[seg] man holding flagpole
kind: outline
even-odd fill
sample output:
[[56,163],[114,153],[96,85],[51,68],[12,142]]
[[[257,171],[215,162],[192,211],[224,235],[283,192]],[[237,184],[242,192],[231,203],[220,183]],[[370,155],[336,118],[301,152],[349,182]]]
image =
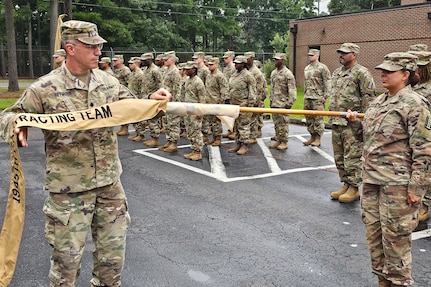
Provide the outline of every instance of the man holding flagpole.
[[[45,235],[52,248],[51,267],[49,272],[50,286],[61,286],[68,287],[75,286],[80,270],[80,263],[85,248],[87,236],[91,228],[95,249],[93,256],[93,266],[91,286],[121,286],[121,274],[124,264],[126,233],[130,220],[127,208],[127,199],[120,180],[122,170],[118,155],[117,138],[113,127],[86,130],[70,131],[61,131],[43,130],[46,146],[46,164],[44,188],[49,194],[42,211],[46,214]],[[98,33],[97,26],[89,22],[71,20],[61,24],[61,40],[67,55],[67,61],[61,67],[42,77],[27,89],[17,103],[0,113],[0,135],[7,139],[9,122],[18,113],[27,113],[50,114],[84,110],[135,96],[114,77],[97,69],[102,47],[106,42]],[[21,145],[27,147],[27,128],[17,128],[15,132]],[[170,93],[162,89],[146,97],[158,100],[170,100]]]

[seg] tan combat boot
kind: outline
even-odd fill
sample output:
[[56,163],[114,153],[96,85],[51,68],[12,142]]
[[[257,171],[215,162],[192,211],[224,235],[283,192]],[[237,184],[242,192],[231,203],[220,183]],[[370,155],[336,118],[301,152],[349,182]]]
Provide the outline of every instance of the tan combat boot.
[[314,142],[316,138],[316,134],[312,134],[309,140],[308,140],[304,142],[303,141],[303,145],[309,146],[307,145],[309,145],[313,142]]
[[320,135],[316,135],[314,141],[309,144],[312,146],[319,147],[321,144],[321,137]]
[[276,141],[276,136],[272,136],[270,139],[273,141]]
[[214,143],[213,141],[212,146],[220,146],[221,145],[221,141],[220,137],[216,137]]
[[136,136],[132,136],[128,137],[129,140],[136,141],[140,141],[144,139],[145,139],[145,137],[139,134],[134,135]]
[[284,150],[288,149],[288,146],[286,142],[281,142],[277,147],[278,150]]
[[341,195],[347,192],[348,188],[349,188],[349,184],[345,183],[344,183],[343,187],[340,189],[336,191],[331,193],[331,199],[338,200]]
[[195,151],[194,150],[190,157],[188,157],[190,160],[197,161],[202,159],[202,155],[201,152]]
[[350,203],[360,199],[360,195],[358,189],[358,187],[350,186],[349,186],[348,190],[343,194],[339,196],[338,201],[344,203]]
[[228,152],[231,153],[237,152],[241,147],[241,144],[239,143],[237,143],[235,147],[229,149]]
[[378,278],[378,285],[379,283],[378,287],[391,287],[391,281],[390,281],[386,279],[382,276],[379,275]]
[[159,150],[163,150],[168,147],[171,143],[170,141],[167,141],[163,146],[159,146],[158,149]]
[[236,138],[236,134],[232,132],[232,134],[231,132],[228,136],[229,139],[234,140]]
[[119,131],[117,131],[117,135],[120,136],[124,136],[129,134],[128,129],[128,125],[122,125]]
[[183,157],[187,159],[191,159],[190,158],[194,153],[193,149],[192,152],[187,154],[183,154],[185,155]]
[[242,144],[240,148],[236,153],[239,155],[244,155],[249,152],[248,145],[246,144]]
[[260,127],[257,132],[257,137],[261,137],[262,135],[262,131]]
[[151,139],[143,142],[146,146],[150,147],[154,147],[159,145],[159,141],[158,138],[152,137]]
[[257,139],[255,138],[253,138],[249,140],[249,143],[252,144],[256,144],[257,143]]
[[278,142],[273,143],[269,145],[269,148],[274,149],[275,149],[282,143],[280,142],[276,141]]
[[178,147],[176,142],[171,142],[169,146],[162,150],[165,152],[169,152],[168,153],[174,152],[178,150]]
[[429,219],[430,217],[429,209],[428,206],[423,203],[422,202],[419,210],[419,214],[418,217],[419,221],[425,221]]

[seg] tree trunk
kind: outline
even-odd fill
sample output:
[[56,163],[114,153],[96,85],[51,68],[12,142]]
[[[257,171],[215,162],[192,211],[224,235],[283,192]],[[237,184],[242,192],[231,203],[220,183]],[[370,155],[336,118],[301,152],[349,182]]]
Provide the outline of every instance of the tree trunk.
[[29,77],[33,79],[34,77],[33,57],[32,42],[32,20],[30,16],[29,20],[28,35],[28,48],[29,66]]
[[15,28],[13,15],[14,11],[14,7],[12,1],[13,0],[4,0],[5,14],[6,25],[8,53],[8,74],[9,80],[8,91],[14,92],[19,90],[18,80],[17,63],[16,45],[15,38]]
[[4,78],[6,77],[6,69],[4,47],[4,42],[0,40],[0,61],[1,65],[0,70],[1,77]]
[[62,20],[65,21],[71,20],[73,19],[72,16],[72,1],[70,0],[65,0],[64,3],[64,13],[68,15]]
[[[56,34],[58,19],[58,0],[50,0],[50,16],[51,14],[50,21],[50,47],[51,55],[55,52],[55,44]],[[51,67],[55,66],[54,65],[54,59],[51,57]]]

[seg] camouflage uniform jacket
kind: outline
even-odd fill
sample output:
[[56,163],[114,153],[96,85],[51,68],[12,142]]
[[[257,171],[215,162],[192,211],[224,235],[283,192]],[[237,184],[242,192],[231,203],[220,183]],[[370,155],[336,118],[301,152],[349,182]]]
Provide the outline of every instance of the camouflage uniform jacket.
[[271,73],[271,94],[270,92],[271,107],[276,108],[290,108],[296,100],[296,92],[297,94],[296,86],[296,82],[293,73],[285,66],[281,69],[274,69]]
[[327,99],[330,97],[331,87],[331,75],[329,70],[326,65],[319,62],[315,64],[310,64],[305,67],[304,72],[304,89],[305,87],[304,95],[304,99],[311,99],[316,100]]
[[114,76],[114,74],[113,70],[109,67],[106,69],[102,71],[104,71],[113,76]]
[[207,103],[214,104],[222,104],[227,99],[228,95],[228,84],[226,79],[222,72],[218,70],[214,71],[216,72],[212,72],[207,76],[205,85],[207,94],[206,99]]
[[121,84],[127,87],[128,85],[128,83],[131,72],[129,68],[123,65],[119,68],[115,68],[114,72],[114,76],[119,80],[120,84]]
[[414,91],[424,97],[428,100],[431,101],[431,81],[430,81],[428,82],[427,82],[415,85],[413,88]]
[[236,72],[235,66],[233,65],[229,65],[231,66],[227,66],[223,69],[223,73],[225,76],[227,81],[229,82],[230,77]]
[[257,93],[256,88],[256,81],[252,74],[246,69],[244,69],[240,72],[236,71],[231,77],[229,81],[229,91],[230,103],[235,105],[239,105],[245,107],[253,107],[256,102]]
[[257,93],[256,102],[258,103],[262,101],[266,98],[267,92],[267,85],[266,81],[265,76],[257,67],[256,65],[253,65],[250,69],[251,74],[255,77],[256,81],[256,89]]
[[[361,113],[365,112],[370,102],[375,96],[375,85],[371,74],[368,69],[356,63],[356,64],[347,69],[343,66],[336,69],[333,74],[332,79],[332,97],[329,110],[334,111],[347,111],[348,109]],[[330,117],[329,122],[334,125],[347,126],[348,123],[346,119],[341,117]]]
[[159,68],[153,63],[150,66],[143,70],[144,76],[143,92],[142,90],[143,95],[147,95],[153,93],[159,89],[161,85],[162,78],[162,74]]
[[203,66],[197,69],[197,76],[201,79],[204,84],[206,83],[206,79],[209,74],[211,73],[208,67],[204,65]]
[[363,165],[363,182],[380,185],[408,185],[409,192],[419,196],[423,196],[431,183],[431,124],[430,103],[407,86],[393,96],[389,96],[388,92],[381,95],[370,103],[363,121],[364,134]]
[[181,80],[181,76],[179,71],[177,67],[175,66],[171,66],[173,67],[168,68],[163,75],[162,80],[162,87],[168,90],[172,95],[172,101],[178,101],[177,97],[180,91]]
[[139,98],[142,98],[144,94],[143,93],[144,79],[144,75],[143,71],[139,68],[133,71],[132,71],[129,77],[128,86],[129,90],[135,95]]
[[[45,141],[46,165],[44,189],[56,193],[73,193],[86,191],[112,184],[119,179],[122,170],[117,151],[117,138],[113,127],[79,131],[62,131],[42,130]],[[61,67],[40,78],[27,89],[17,103],[3,111],[0,115],[0,129],[3,138],[7,138],[7,128],[9,120],[14,114],[23,112],[45,114],[59,113],[82,110],[106,104],[127,98],[135,98],[128,89],[120,84],[116,78],[98,69],[91,70],[89,86],[79,80],[71,74],[64,64]]]
[[205,94],[206,94],[204,82],[197,76],[195,76],[191,78],[187,78],[187,79],[184,86],[184,100],[185,102],[196,103],[206,103]]

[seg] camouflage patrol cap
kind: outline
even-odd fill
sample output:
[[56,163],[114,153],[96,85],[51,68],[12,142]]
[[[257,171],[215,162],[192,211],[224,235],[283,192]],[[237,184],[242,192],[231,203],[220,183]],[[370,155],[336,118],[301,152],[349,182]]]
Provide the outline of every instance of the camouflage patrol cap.
[[98,62],[101,63],[111,63],[111,59],[108,57],[102,57],[100,61]]
[[187,61],[184,66],[183,69],[188,69],[197,68],[197,64],[193,61]]
[[175,57],[176,59],[176,56],[175,51],[167,51],[169,52],[165,52],[163,55],[163,59],[166,60],[171,59],[169,58]]
[[143,53],[145,54],[141,54],[140,59],[143,60],[154,59],[153,53]]
[[428,50],[428,46],[425,44],[414,44],[409,46],[409,51],[426,51]]
[[275,53],[273,57],[274,60],[286,60],[286,54],[284,53]]
[[203,59],[205,55],[205,53],[203,52],[195,52],[193,56],[192,55],[192,59],[201,58]]
[[233,62],[236,63],[247,63],[247,59],[246,57],[242,55],[237,55],[239,56],[236,56]]
[[184,63],[180,63],[179,62],[178,67],[179,70],[183,70],[186,64],[187,63],[182,62]]
[[139,62],[140,64],[141,58],[139,57],[131,57],[128,62],[129,63],[135,63]]
[[160,60],[164,60],[163,56],[164,58],[164,54],[160,54],[156,56],[155,60],[159,61]]
[[361,48],[357,45],[353,43],[343,43],[339,49],[337,49],[337,52],[348,53],[353,53],[358,54],[360,49]]
[[307,56],[308,55],[313,56],[319,54],[320,54],[320,50],[316,49],[309,49]]
[[208,61],[208,64],[212,65],[215,64],[219,64],[220,61],[218,57],[210,57]]
[[63,23],[60,28],[61,32],[61,41],[74,40],[78,40],[86,44],[91,44],[89,45],[106,43],[106,40],[99,36],[98,31],[96,24],[89,22],[73,20],[70,20]]
[[208,62],[211,57],[212,59],[212,56],[210,55],[206,55],[204,58],[204,62]]
[[384,57],[384,59],[383,63],[375,67],[375,69],[383,70],[392,72],[397,71],[404,69],[411,70],[415,71],[417,67],[417,63],[418,57],[412,54],[403,52],[396,52],[388,54]]
[[124,60],[124,59],[123,55],[114,55],[114,58],[113,56],[112,61],[120,60]]
[[420,66],[425,66],[431,63],[431,52],[429,51],[415,51],[415,53],[411,53],[411,51],[407,52],[410,53],[418,57],[417,65]]
[[235,55],[234,51],[226,51],[223,56],[223,58],[227,58],[230,57],[234,58],[235,56]]
[[255,52],[246,52],[244,55],[247,59],[250,58],[255,58]]
[[64,49],[59,49],[55,51],[52,57],[55,58],[60,57],[58,56],[62,56],[65,57],[66,55],[66,53]]

